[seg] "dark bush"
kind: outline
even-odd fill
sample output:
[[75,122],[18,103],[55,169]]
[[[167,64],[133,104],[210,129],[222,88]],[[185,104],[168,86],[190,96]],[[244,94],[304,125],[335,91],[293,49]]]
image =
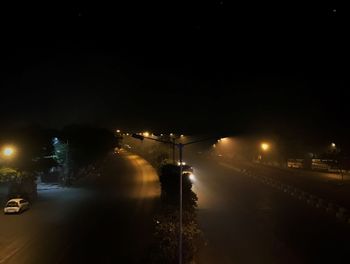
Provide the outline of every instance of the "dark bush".
[[[147,263],[178,263],[179,229],[179,203],[180,167],[170,164],[168,164],[161,167],[159,178],[161,186],[161,206],[155,220],[155,227],[154,236],[155,242],[151,250]],[[189,178],[185,173],[183,176],[183,249],[183,263],[193,263],[194,257],[196,253],[201,232],[198,226],[196,217],[197,197],[195,193],[191,190],[192,184]]]

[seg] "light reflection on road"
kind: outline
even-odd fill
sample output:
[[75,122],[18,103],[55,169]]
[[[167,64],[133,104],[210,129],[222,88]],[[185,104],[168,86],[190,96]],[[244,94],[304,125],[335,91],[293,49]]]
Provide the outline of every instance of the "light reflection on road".
[[133,180],[136,187],[131,194],[133,198],[142,199],[155,198],[160,196],[160,189],[157,172],[148,162],[139,156],[134,154],[130,154],[126,152],[123,152],[123,157],[130,162],[130,163],[136,171],[136,176]]

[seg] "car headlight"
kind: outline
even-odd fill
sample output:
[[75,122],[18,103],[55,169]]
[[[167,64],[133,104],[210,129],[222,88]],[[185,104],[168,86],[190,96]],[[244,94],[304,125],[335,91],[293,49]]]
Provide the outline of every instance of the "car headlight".
[[190,178],[191,182],[195,182],[196,180],[196,178],[194,174],[192,173],[189,174],[189,180]]

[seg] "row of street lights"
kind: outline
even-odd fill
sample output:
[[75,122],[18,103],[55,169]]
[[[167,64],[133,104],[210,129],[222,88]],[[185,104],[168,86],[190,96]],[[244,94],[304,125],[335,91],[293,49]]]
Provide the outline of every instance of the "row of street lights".
[[[141,132],[136,134],[141,135],[145,137],[152,137],[154,136],[159,137],[163,137],[178,138],[182,138],[186,137],[182,134],[180,135],[173,134],[175,133],[165,134],[156,134],[145,131],[146,132]],[[272,145],[266,142],[261,142],[260,145],[260,149],[265,152],[270,151]],[[122,130],[118,129],[115,131],[119,134],[121,134],[126,136],[130,136],[133,134],[125,133],[121,133],[121,131]],[[330,145],[331,149],[333,150],[337,149],[337,147],[335,143],[333,141]],[[223,138],[217,139],[217,143],[224,142],[229,138]],[[216,144],[213,144],[213,147],[216,147]]]
[[[270,149],[270,144],[265,142],[262,142],[260,146],[263,151],[269,151]],[[337,145],[333,142],[330,144],[330,148],[333,150],[336,150],[337,149]]]
[[[158,133],[152,133],[148,131],[144,131],[144,132],[135,133],[138,135],[141,135],[145,137],[154,137],[152,136],[159,137],[169,137],[173,138],[174,137],[178,138],[182,138],[186,137],[182,134],[168,133],[170,134]],[[127,133],[123,132],[119,129],[116,129],[115,132],[120,135],[125,136],[131,136],[134,134],[130,133]]]
[[116,130],[117,135],[126,136],[131,136],[135,135],[144,137],[144,138],[162,142],[167,141],[172,147],[172,154],[173,164],[176,164],[176,153],[175,155],[176,149],[176,140],[183,140],[187,138],[184,134],[179,134],[171,133],[167,134],[159,133],[161,134],[156,133],[152,133],[148,131],[141,132],[132,134],[126,133],[124,133],[119,129]]

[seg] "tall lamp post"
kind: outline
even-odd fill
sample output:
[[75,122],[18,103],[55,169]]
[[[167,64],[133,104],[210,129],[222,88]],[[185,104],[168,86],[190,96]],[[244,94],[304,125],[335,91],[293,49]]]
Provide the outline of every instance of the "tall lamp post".
[[179,264],[182,264],[182,237],[183,229],[182,225],[183,221],[183,208],[182,204],[183,199],[182,190],[182,183],[183,161],[183,148],[188,145],[197,143],[208,140],[214,138],[212,137],[203,139],[190,142],[186,143],[176,143],[175,138],[172,138],[172,139],[168,141],[145,136],[141,134],[132,134],[132,137],[141,140],[147,139],[163,143],[172,145],[173,149],[178,148],[179,150],[180,176],[179,197],[180,195],[179,202],[179,254]]
[[333,142],[332,142],[330,146],[331,153],[334,155],[334,159],[336,160],[337,165],[341,178],[341,184],[343,184],[344,178],[344,176],[342,166],[342,160],[341,155],[336,155],[341,153],[340,150],[337,145]]
[[266,143],[267,142],[262,142],[260,145],[260,147],[262,152],[260,152],[261,161],[264,163],[264,156],[263,154],[268,152],[270,149],[270,144]]

